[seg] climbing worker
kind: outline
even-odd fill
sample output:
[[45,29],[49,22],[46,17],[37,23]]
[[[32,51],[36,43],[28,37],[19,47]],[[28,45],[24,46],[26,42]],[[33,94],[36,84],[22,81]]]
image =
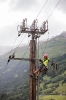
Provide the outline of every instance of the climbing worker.
[[40,68],[37,69],[32,73],[36,74],[36,72],[38,77],[42,71],[43,75],[44,73],[45,75],[48,70],[48,67],[49,59],[47,54],[44,54],[44,59],[42,61],[41,59],[39,60],[41,63],[41,64]]
[[44,56],[43,60],[39,59],[39,60],[41,63],[40,67],[38,69],[34,70],[33,69],[33,74],[30,74],[30,76],[34,76],[32,75],[37,74],[37,78],[39,76],[42,71],[43,75],[44,73],[45,75],[48,70],[48,65],[49,59],[47,54],[44,54]]
[[[33,74],[31,74],[29,75],[33,77],[34,74],[37,74],[37,79],[41,72],[42,72],[43,75],[47,73],[48,69],[48,67],[49,59],[47,54],[44,54],[44,56],[43,60],[39,59],[39,60],[41,63],[40,67],[38,69],[34,70],[33,69]],[[55,61],[52,61],[51,65],[49,65],[54,67],[52,68],[56,68],[57,71],[57,65]]]

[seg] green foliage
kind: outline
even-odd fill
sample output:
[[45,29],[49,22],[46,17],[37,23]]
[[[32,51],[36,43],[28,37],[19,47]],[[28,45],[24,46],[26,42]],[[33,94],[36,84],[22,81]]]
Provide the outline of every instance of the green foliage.
[[66,100],[66,96],[58,95],[60,96],[56,95],[47,95],[45,96],[40,96],[40,99],[38,100]]

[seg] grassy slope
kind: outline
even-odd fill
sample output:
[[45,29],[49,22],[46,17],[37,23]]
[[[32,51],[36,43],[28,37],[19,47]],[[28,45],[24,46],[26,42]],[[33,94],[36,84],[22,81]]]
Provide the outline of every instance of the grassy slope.
[[42,83],[40,84],[40,88],[42,88],[42,91],[41,92],[43,93],[47,91],[52,87],[55,85],[59,84],[60,85],[56,88],[55,89],[53,92],[54,93],[62,94],[66,94],[66,83],[62,84],[62,82],[63,80],[58,81],[55,83],[50,82],[50,83],[46,85],[48,87],[44,89],[43,86],[45,82],[45,81],[49,82],[47,81],[54,80],[60,76],[62,77],[63,75],[63,78],[66,73],[66,71],[60,75],[57,76],[53,78],[47,77],[49,76],[44,76],[43,79]]
[[58,95],[60,96],[56,95],[49,95],[47,96],[40,96],[40,99],[38,100],[66,100],[66,96]]
[[[61,56],[65,54],[66,50],[66,38],[62,38],[62,36],[58,36],[54,38],[52,38],[52,39],[48,41],[47,45],[46,46],[46,42],[40,43],[40,51],[39,49],[40,53],[39,54],[41,55],[39,56],[43,55],[43,51],[44,53],[48,53],[50,58]],[[42,57],[43,57],[44,56],[42,56]]]
[[[61,67],[61,74],[59,74],[55,77],[54,78],[50,78],[49,76],[49,78],[46,76],[43,77],[43,80],[41,84],[40,85],[40,91],[41,89],[40,94],[41,95],[43,94],[44,95],[46,93],[44,92],[51,91],[51,86],[53,89],[53,85],[55,85],[59,84],[59,86],[52,90],[54,91],[51,93],[55,94],[53,93],[62,94],[66,94],[66,84],[65,82],[62,86],[62,82],[64,79],[61,80],[56,82],[57,83],[53,83],[51,82],[45,86],[48,87],[44,89],[44,87],[43,86],[46,80],[49,81],[52,79],[52,80],[56,80],[57,77],[58,79],[59,75],[61,78],[65,76],[63,75],[66,75],[66,71],[63,71],[63,69],[66,64],[64,64],[66,61],[66,56],[63,54],[66,54],[66,38],[62,37],[63,36],[59,36],[55,38],[50,40],[47,45],[45,52],[48,53],[50,58],[55,58],[57,59],[54,59],[58,61],[59,71]],[[66,97],[60,96],[56,96],[56,99],[53,100],[66,100]],[[43,95],[41,98],[41,96],[39,97],[42,99],[40,100],[44,100],[44,97]],[[46,98],[50,98],[51,96],[50,97],[48,96],[45,98],[45,100],[49,100],[51,99],[46,99]],[[44,45],[46,44],[44,44],[42,48],[44,49],[46,47]],[[55,98],[55,96],[52,97]]]

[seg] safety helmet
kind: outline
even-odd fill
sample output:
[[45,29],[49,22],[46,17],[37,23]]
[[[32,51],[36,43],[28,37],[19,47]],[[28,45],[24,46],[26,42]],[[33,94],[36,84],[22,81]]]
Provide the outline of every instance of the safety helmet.
[[48,55],[46,54],[44,54],[44,59],[47,59],[48,57]]

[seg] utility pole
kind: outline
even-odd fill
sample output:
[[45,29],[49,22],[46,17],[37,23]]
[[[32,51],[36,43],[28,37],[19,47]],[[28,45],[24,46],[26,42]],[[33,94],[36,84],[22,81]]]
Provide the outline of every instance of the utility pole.
[[[19,26],[17,27],[21,29],[18,31],[18,36],[20,36],[22,32],[23,33],[28,33],[28,37],[32,36],[31,37],[30,44],[30,58],[15,58],[12,54],[9,59],[10,61],[10,59],[19,60],[26,60],[30,61],[30,74],[33,74],[33,71],[36,70],[36,59],[37,61],[36,56],[36,42],[37,38],[41,37],[39,36],[45,34],[48,30],[48,21],[44,21],[41,27],[39,29],[37,26],[37,21],[38,23],[37,19],[33,21],[32,25],[29,27],[27,27],[27,19],[26,18],[22,20],[24,21],[20,24],[22,25],[17,25]],[[29,100],[36,100],[36,76],[35,74],[32,78],[29,74],[29,90],[30,88],[29,93]]]

